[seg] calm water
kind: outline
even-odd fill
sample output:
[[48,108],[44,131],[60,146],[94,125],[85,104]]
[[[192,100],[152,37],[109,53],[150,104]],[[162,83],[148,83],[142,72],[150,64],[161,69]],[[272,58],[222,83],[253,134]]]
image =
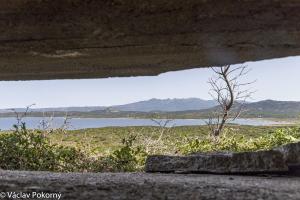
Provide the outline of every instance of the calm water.
[[[157,126],[154,122],[149,119],[143,119],[121,118],[74,118],[69,120],[70,126],[69,124],[68,129],[73,129],[71,130],[78,129],[91,128],[110,127],[115,127],[138,126]],[[49,121],[49,118],[33,117],[28,117],[23,119],[24,122],[26,122],[27,128],[40,128],[43,120],[49,123],[52,128],[57,128],[61,127],[64,123],[64,117],[56,117]],[[250,125],[259,126],[270,125],[283,124],[287,124],[287,122],[283,122],[273,121],[261,119],[238,119],[232,122],[233,123],[243,125]],[[205,125],[205,119],[175,119],[168,124],[168,126],[179,126],[200,125]],[[0,118],[0,130],[8,130],[12,129],[12,125],[16,123],[16,119],[12,117],[10,118]]]

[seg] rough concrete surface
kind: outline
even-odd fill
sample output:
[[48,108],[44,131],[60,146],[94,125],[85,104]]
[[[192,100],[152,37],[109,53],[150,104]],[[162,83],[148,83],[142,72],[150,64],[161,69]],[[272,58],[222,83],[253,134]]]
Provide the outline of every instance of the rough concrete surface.
[[249,173],[253,174],[258,173],[288,172],[288,167],[282,153],[278,151],[270,151],[245,152],[239,153],[200,153],[191,155],[181,156],[175,156],[155,155],[147,157],[145,172],[167,172],[186,173],[190,173],[194,172],[199,173],[207,172],[208,173],[231,174],[245,174]]
[[278,147],[271,150],[248,152],[236,152],[238,153],[230,152],[196,153],[188,155],[180,156],[152,155],[147,158],[145,169],[146,172],[172,172],[189,173],[193,172],[200,173],[204,172],[222,174],[249,174],[270,173],[291,173],[300,174],[300,142],[295,142]]
[[52,79],[69,78],[88,78],[120,76],[154,75],[168,71],[208,66],[238,63],[246,61],[300,55],[300,1],[294,0],[174,0],[80,0],[0,0],[0,80]]
[[22,192],[45,192],[52,193],[57,192],[62,194],[62,199],[87,199],[91,200],[96,199],[106,200],[117,199],[141,200],[156,199],[163,199],[220,200],[300,200],[300,177],[262,177],[240,176],[192,174],[188,175],[176,174],[156,174],[134,173],[61,173],[35,172],[9,171],[0,171],[0,191],[5,193],[9,191]]
[[295,142],[297,143],[292,143],[285,145],[280,146],[280,147],[274,149],[280,151],[284,156],[284,158],[289,166],[293,166],[297,165],[300,166],[300,142]]

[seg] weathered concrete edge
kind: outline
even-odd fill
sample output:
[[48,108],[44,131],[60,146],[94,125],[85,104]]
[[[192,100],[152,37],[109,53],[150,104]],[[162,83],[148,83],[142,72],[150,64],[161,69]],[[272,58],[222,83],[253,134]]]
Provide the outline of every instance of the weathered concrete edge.
[[237,153],[233,153],[220,155],[216,154],[198,154],[182,156],[173,156],[157,155],[149,156],[146,161],[145,171],[148,172],[177,173],[200,173],[223,174],[245,174],[252,175],[250,174],[275,173],[279,174],[282,173],[287,173],[289,169],[285,162],[284,156],[280,151],[270,151],[247,152]]
[[279,174],[282,173],[298,175],[300,170],[300,142],[296,142],[280,146],[280,147],[265,151],[248,152],[230,153],[197,153],[184,156],[177,156],[155,155],[149,156],[146,161],[145,171],[148,172],[181,173],[202,173],[225,174],[248,174],[275,173]]
[[132,200],[149,199],[210,199],[223,200],[227,199],[234,200],[252,200],[260,199],[275,200],[288,199],[293,200],[299,199],[300,195],[300,177],[263,177],[212,175],[194,174],[187,175],[171,174],[156,174],[134,173],[61,173],[39,172],[13,171],[0,171],[0,192],[6,192],[10,191],[21,192],[57,192],[62,194],[62,199],[87,199],[91,200],[96,199],[128,199]]
[[0,80],[15,80],[81,78],[94,78],[124,76],[155,75],[163,72],[209,66],[239,63],[250,61],[300,55],[300,15],[299,11],[300,2],[296,0],[277,1],[273,0],[208,0],[162,0],[158,1],[148,0],[91,0],[87,1],[77,0],[1,0],[0,5]]

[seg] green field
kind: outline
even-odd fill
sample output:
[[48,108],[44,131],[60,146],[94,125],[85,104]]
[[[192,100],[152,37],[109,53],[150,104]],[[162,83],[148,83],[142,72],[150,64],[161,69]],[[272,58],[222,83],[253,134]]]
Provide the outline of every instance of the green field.
[[25,124],[16,126],[14,131],[4,132],[0,132],[0,169],[15,170],[29,170],[48,171],[71,172],[116,172],[143,171],[147,156],[160,154],[167,155],[182,155],[199,152],[210,152],[231,151],[235,152],[252,151],[271,149],[277,146],[293,142],[300,141],[300,129],[297,125],[289,126],[253,126],[227,125],[219,137],[211,137],[207,126],[188,126],[168,128],[160,127],[119,127],[76,130],[71,131],[58,129],[50,131],[36,130],[30,130],[26,128]]
[[[107,155],[122,146],[121,140],[130,136],[131,135],[137,135],[138,140],[142,145],[145,141],[139,141],[141,140],[145,139],[157,140],[161,132],[164,130],[162,140],[163,144],[162,151],[157,151],[157,153],[167,153],[171,154],[179,151],[176,147],[183,145],[187,140],[196,138],[200,139],[205,138],[208,136],[209,131],[207,126],[185,126],[181,127],[168,128],[148,127],[119,127],[97,128],[68,131],[65,133],[59,132],[55,132],[49,135],[52,142],[58,144],[66,146],[71,146],[79,148],[86,148],[94,153],[98,155]],[[246,138],[253,139],[272,134],[275,131],[282,128],[293,127],[295,126],[249,126],[231,125],[227,127],[231,134],[233,134],[237,137],[243,136]]]

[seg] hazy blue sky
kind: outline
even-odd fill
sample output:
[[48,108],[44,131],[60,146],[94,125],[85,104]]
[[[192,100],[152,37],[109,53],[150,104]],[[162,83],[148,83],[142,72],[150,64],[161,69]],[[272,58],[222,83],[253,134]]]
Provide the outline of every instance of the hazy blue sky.
[[[148,77],[113,78],[101,79],[69,80],[35,81],[20,81],[0,82],[0,108],[23,107],[35,103],[37,107],[81,106],[111,105],[122,104],[153,98],[158,98],[162,99],[169,98],[181,98],[198,97],[204,99],[211,99],[208,94],[209,88],[207,81],[212,74],[211,69],[196,69],[165,73],[158,76]],[[258,80],[251,86],[258,91],[253,95],[253,101],[267,99],[300,101],[300,56],[297,57],[292,57],[255,62],[247,62],[246,65],[252,69],[247,78],[250,80]]]

